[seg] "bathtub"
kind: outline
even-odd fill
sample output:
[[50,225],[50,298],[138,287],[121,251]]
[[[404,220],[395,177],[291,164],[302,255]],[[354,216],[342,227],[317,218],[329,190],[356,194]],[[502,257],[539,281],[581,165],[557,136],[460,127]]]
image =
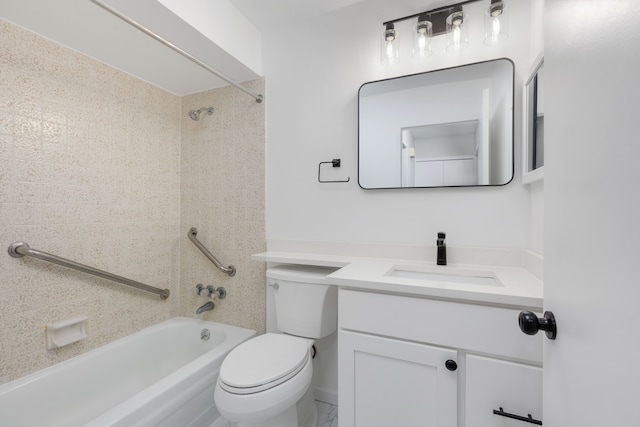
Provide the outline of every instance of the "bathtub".
[[[255,331],[206,321],[178,317],[153,326],[94,350],[14,381],[0,386],[0,426],[7,427],[62,427],[83,426],[88,427],[124,426],[209,427],[220,416],[214,405],[214,387],[222,361],[231,349],[255,335]],[[207,341],[200,338],[203,329],[209,330],[210,337]]]

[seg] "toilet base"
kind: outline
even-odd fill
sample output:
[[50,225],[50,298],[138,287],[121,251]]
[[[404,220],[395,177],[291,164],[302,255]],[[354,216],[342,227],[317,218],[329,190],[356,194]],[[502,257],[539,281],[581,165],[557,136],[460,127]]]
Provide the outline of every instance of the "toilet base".
[[317,406],[315,402],[315,397],[311,388],[311,386],[302,398],[297,402],[296,406],[298,417],[298,427],[317,427],[318,413]]
[[269,419],[253,423],[241,422],[229,422],[229,427],[316,427],[318,418],[318,413],[312,390],[309,388],[303,397],[297,403],[281,413]]

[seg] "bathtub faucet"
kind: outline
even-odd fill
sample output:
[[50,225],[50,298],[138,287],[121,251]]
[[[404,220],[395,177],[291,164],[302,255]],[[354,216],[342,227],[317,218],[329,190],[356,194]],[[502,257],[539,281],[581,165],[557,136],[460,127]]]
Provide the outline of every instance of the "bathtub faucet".
[[196,314],[200,314],[206,311],[209,311],[214,309],[214,303],[211,301],[209,301],[201,306],[196,310]]

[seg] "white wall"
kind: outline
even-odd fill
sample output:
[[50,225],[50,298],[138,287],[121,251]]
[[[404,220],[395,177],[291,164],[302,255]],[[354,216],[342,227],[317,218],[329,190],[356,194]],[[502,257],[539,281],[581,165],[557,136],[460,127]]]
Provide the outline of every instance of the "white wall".
[[[458,55],[444,53],[441,37],[434,41],[434,54],[426,65],[412,64],[405,55],[398,67],[381,66],[379,59],[379,39],[384,21],[417,12],[389,2],[370,0],[334,13],[279,27],[263,35],[264,68],[266,77],[267,139],[267,240],[350,241],[433,245],[437,231],[446,231],[449,245],[525,248],[530,247],[530,191],[520,184],[520,119],[516,113],[515,132],[516,169],[514,182],[504,187],[480,188],[389,190],[363,190],[357,186],[358,121],[357,92],[364,82],[503,57],[510,57],[516,65],[516,89],[522,85],[523,70],[528,70],[530,59],[530,2],[511,2],[511,35],[503,47],[486,47],[481,42],[483,3],[469,4],[466,8],[469,14],[470,36],[476,36],[467,50]],[[334,173],[352,178],[348,184],[320,184],[317,180],[318,163],[341,157],[343,166]],[[521,102],[520,91],[516,90],[516,105]],[[396,27],[408,35],[402,23]]]

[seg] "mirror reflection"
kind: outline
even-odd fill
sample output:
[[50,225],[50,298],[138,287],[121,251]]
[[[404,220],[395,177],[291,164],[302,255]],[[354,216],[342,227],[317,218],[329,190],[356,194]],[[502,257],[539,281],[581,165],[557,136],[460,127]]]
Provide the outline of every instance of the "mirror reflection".
[[526,167],[526,172],[531,172],[544,166],[544,107],[543,86],[544,66],[542,62],[539,67],[532,77],[526,84],[526,103],[525,107],[528,114],[526,118],[527,131],[526,138],[528,150],[528,161]]
[[359,160],[358,175],[359,185],[366,189],[504,185],[511,181],[513,174],[513,63],[506,58],[458,67],[366,83],[359,90]]

